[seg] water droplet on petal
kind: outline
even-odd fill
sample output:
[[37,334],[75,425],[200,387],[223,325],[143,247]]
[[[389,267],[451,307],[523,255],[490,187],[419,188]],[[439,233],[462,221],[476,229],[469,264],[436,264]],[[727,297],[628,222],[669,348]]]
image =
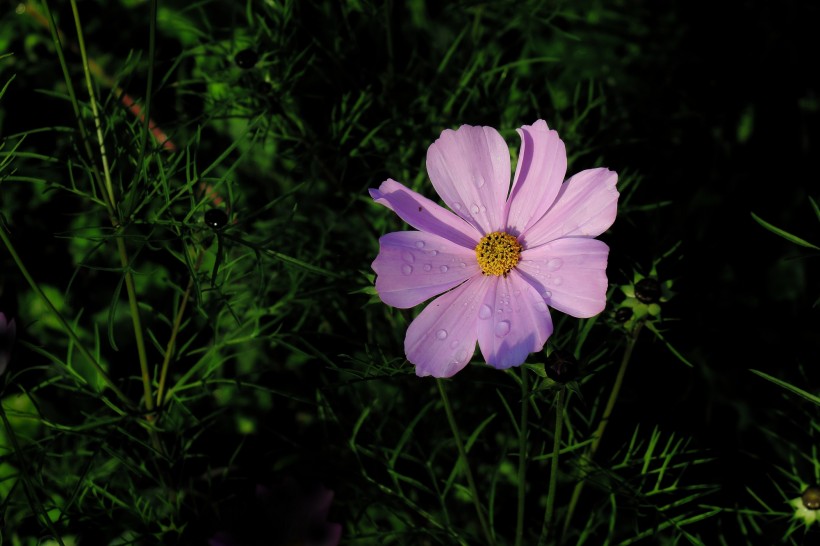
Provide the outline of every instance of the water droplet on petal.
[[461,268],[465,268],[466,267],[466,263],[462,262],[461,261],[460,266]]
[[492,315],[492,309],[489,305],[485,304],[483,304],[479,312],[479,318],[485,320],[491,317]]
[[432,267],[432,265],[430,264],[424,264],[423,268],[425,272],[427,272],[431,271]]
[[443,340],[447,338],[448,334],[446,330],[441,329],[436,332],[436,336],[439,340]]
[[410,275],[413,271],[413,267],[408,264],[404,264],[401,269],[402,273],[405,275]]
[[440,265],[440,270],[442,273],[446,273],[448,270],[449,269],[448,266],[444,265],[442,265],[441,267]]
[[561,268],[563,264],[563,260],[559,258],[552,258],[554,259],[550,259],[547,263],[547,268],[551,271],[556,271]]
[[406,251],[402,253],[402,258],[406,263],[410,264],[414,263],[415,258],[413,254],[408,251]]
[[552,279],[552,284],[556,286],[558,286],[562,284],[563,282],[563,278],[559,276],[557,276]]
[[552,294],[552,292],[548,290],[542,294],[543,297],[547,299],[551,298]]
[[470,208],[470,212],[471,211],[473,215],[477,214],[480,210],[478,205],[477,204],[473,204]]
[[427,253],[431,256],[436,256],[438,253],[438,251],[436,250],[432,250]]
[[459,345],[459,340],[453,340],[450,345],[450,346],[452,349],[456,349]]
[[477,176],[476,183],[477,187],[481,188],[482,187],[485,185],[485,180],[483,176],[479,175]]
[[547,312],[548,308],[547,304],[544,300],[539,298],[535,303],[535,307],[537,311],[542,312]]
[[509,321],[504,320],[499,322],[495,325],[494,332],[497,337],[501,338],[505,336],[509,333],[511,325]]
[[424,241],[417,241],[415,244],[416,247],[420,249],[424,247],[425,245]]
[[462,204],[457,202],[453,204],[453,208],[457,211],[460,211],[462,208]]

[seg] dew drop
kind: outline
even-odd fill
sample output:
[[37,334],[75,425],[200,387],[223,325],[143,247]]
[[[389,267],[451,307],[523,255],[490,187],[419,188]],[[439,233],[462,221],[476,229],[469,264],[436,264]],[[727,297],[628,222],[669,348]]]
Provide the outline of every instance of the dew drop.
[[439,268],[442,273],[446,273],[449,269],[448,266],[444,265],[443,265]]
[[438,253],[438,251],[436,250],[431,250],[427,253],[431,256],[436,256]]
[[431,271],[432,267],[432,265],[430,264],[424,264],[423,268],[425,272],[427,272]]
[[405,275],[409,275],[413,272],[413,268],[412,266],[408,264],[404,264],[401,269],[402,273]]
[[466,267],[466,263],[462,262],[461,261],[460,266],[461,268],[465,268]]
[[215,230],[221,230],[228,222],[228,215],[222,209],[214,208],[205,212],[204,217],[205,223],[211,228]]
[[402,253],[402,258],[406,263],[410,264],[414,263],[415,258],[413,254],[408,251],[406,251]]
[[554,259],[550,259],[547,263],[547,268],[551,271],[556,271],[561,268],[563,264],[563,260],[559,258],[552,258]]
[[425,245],[424,241],[417,241],[415,244],[416,247],[420,249],[424,247]]
[[547,312],[548,308],[547,304],[544,300],[539,298],[535,303],[535,307],[537,311],[542,312]]
[[551,298],[552,294],[552,292],[548,290],[542,294],[543,297],[547,299]]
[[509,333],[510,329],[510,322],[505,320],[499,322],[495,325],[494,332],[497,337],[501,338],[505,336]]
[[492,309],[489,305],[485,304],[483,304],[479,312],[479,318],[485,320],[491,317],[492,315]]
[[459,345],[459,340],[453,340],[450,345],[451,349],[456,349]]
[[556,286],[558,286],[562,284],[563,282],[563,278],[559,276],[557,276],[552,279],[552,284]]
[[249,69],[256,65],[259,59],[259,55],[255,50],[251,49],[245,49],[240,51],[235,55],[234,60],[237,65],[238,66],[243,69]]
[[470,208],[470,212],[471,211],[473,215],[478,214],[478,213],[480,210],[478,205],[477,204],[473,204]]
[[446,330],[441,329],[436,332],[436,336],[439,340],[443,340],[447,338],[448,334]]
[[458,202],[457,202],[453,204],[453,208],[457,211],[460,211],[462,208],[462,204]]
[[485,180],[483,176],[479,175],[477,179],[476,180],[477,187],[480,188],[484,186],[485,184]]

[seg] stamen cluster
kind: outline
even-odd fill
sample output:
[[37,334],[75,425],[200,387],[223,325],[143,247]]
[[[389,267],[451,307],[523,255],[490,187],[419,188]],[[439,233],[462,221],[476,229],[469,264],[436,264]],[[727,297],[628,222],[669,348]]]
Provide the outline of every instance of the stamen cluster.
[[481,239],[475,249],[477,260],[484,275],[505,276],[518,264],[523,247],[513,235],[505,232],[492,232]]

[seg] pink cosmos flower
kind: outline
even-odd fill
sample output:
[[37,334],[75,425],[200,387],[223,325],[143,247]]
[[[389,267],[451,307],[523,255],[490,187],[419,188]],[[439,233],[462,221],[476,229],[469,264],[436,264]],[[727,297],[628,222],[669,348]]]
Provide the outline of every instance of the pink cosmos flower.
[[390,232],[379,239],[380,251],[371,268],[377,273],[376,289],[384,304],[407,309],[438,295],[411,323],[405,337],[405,353],[419,376],[451,377],[470,361],[477,342],[487,364],[500,369],[521,365],[530,353],[541,350],[553,330],[549,307],[579,318],[593,317],[604,309],[606,296],[608,245],[595,239],[615,222],[618,196],[616,173],[605,168],[585,170],[564,181],[567,163],[565,145],[542,119],[518,130],[522,143],[511,190],[509,148],[495,128],[466,126],[444,132],[428,149],[426,164],[431,183],[451,212],[390,178],[370,192],[372,199],[392,210],[418,231]]

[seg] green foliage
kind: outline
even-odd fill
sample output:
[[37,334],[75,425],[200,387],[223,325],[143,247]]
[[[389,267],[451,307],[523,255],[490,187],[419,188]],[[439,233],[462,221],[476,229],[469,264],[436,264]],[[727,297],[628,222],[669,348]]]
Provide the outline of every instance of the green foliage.
[[[327,520],[341,524],[344,544],[480,544],[536,544],[632,544],[651,539],[663,544],[753,543],[786,515],[804,466],[819,467],[815,451],[785,472],[792,487],[747,499],[765,506],[719,506],[715,457],[708,447],[652,421],[614,425],[597,451],[596,426],[610,418],[604,406],[620,360],[624,369],[644,325],[661,345],[655,366],[697,365],[662,334],[680,327],[666,310],[673,282],[662,278],[659,301],[647,303],[636,298],[635,284],[657,275],[661,258],[680,257],[679,247],[647,257],[613,234],[611,255],[635,262],[604,315],[580,321],[554,313],[555,332],[543,354],[535,354],[521,371],[496,372],[476,360],[440,393],[430,380],[417,378],[403,356],[403,334],[416,312],[388,308],[377,298],[371,264],[382,234],[406,227],[367,197],[367,190],[390,176],[432,197],[424,168],[425,149],[441,131],[464,123],[497,126],[517,154],[516,128],[541,117],[558,130],[571,153],[569,172],[615,162],[631,113],[623,91],[641,83],[641,65],[653,54],[643,40],[654,23],[636,2],[398,2],[307,0],[220,2],[110,0],[90,3],[25,2],[0,20],[0,119],[0,304],[17,315],[18,337],[9,367],[0,381],[0,544],[202,544],[223,531],[248,544],[256,533],[268,544],[302,544],[304,531],[293,506],[309,505],[319,483],[335,492]],[[649,180],[638,166],[619,168],[620,214],[617,226],[646,226],[648,216],[674,202],[642,197]],[[549,359],[558,349],[574,356],[581,374],[567,383],[549,377]],[[736,129],[739,143],[755,139],[756,110],[747,108]],[[758,370],[753,372],[816,404],[816,394]],[[818,248],[753,216],[765,228],[803,247]],[[588,484],[574,515],[567,505],[577,483]],[[225,215],[225,225],[206,225],[205,213],[217,209]],[[779,453],[787,460],[805,444],[798,442]],[[551,479],[555,514],[545,518]],[[815,406],[808,418],[813,435],[818,432]],[[625,322],[616,318],[623,307],[634,312]],[[792,523],[775,528],[795,537]]]

